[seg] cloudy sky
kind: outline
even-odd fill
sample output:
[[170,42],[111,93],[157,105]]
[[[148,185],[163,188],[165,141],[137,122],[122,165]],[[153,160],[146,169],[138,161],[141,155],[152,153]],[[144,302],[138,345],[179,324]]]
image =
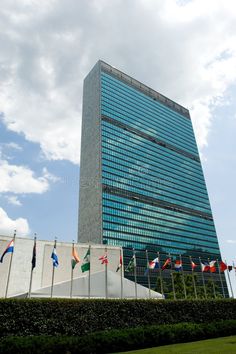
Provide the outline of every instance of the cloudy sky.
[[82,87],[83,79],[98,59],[102,59],[188,108],[191,114],[201,156],[222,253],[229,261],[236,258],[236,219],[235,215],[236,145],[236,4],[234,0],[97,0],[0,0],[0,204],[0,234],[9,235],[16,228],[19,235],[32,236],[35,231],[41,239],[52,239],[56,236],[63,241],[76,240],[78,202]]

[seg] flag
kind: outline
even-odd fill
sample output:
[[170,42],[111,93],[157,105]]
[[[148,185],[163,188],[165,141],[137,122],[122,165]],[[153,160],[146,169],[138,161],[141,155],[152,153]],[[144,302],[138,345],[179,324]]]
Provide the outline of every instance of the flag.
[[104,255],[99,258],[100,261],[101,259],[101,264],[108,264],[108,262],[107,253],[104,254]]
[[171,258],[168,258],[165,262],[161,268],[162,270],[171,268]]
[[56,247],[54,246],[51,256],[51,257],[53,261],[53,265],[54,267],[58,267],[59,264],[58,259],[57,253],[56,251]]
[[36,240],[34,243],[32,255],[32,262],[31,260],[32,267],[32,271],[36,266]]
[[7,246],[1,257],[0,262],[3,263],[3,259],[6,253],[13,253],[14,251],[14,240],[11,240]]
[[120,254],[119,263],[117,267],[116,272],[117,272],[121,269],[122,265],[122,257]]
[[211,273],[216,272],[216,268],[215,265],[216,261],[214,260],[215,261],[211,261],[209,262],[210,270]]
[[232,271],[233,267],[230,265],[228,265],[228,268],[229,272]]
[[201,270],[202,272],[206,272],[210,270],[210,265],[206,262],[201,262]]
[[182,261],[178,260],[176,260],[174,266],[175,270],[177,271],[181,271],[182,269]]
[[73,245],[72,252],[72,256],[71,263],[72,269],[74,269],[76,265],[76,264],[80,262],[80,259],[76,250],[74,246],[74,243]]
[[193,271],[197,266],[192,260],[191,262],[191,267]]
[[127,266],[125,270],[125,272],[132,272],[136,266],[136,260],[135,256],[132,256],[132,257]]
[[89,271],[90,269],[90,248],[89,248],[86,253],[86,254],[83,259],[83,261],[81,267],[82,272]]
[[223,272],[226,270],[227,270],[227,264],[222,261],[220,261],[220,271]]
[[158,257],[156,258],[152,261],[149,261],[147,267],[149,269],[158,269],[159,267],[159,259]]

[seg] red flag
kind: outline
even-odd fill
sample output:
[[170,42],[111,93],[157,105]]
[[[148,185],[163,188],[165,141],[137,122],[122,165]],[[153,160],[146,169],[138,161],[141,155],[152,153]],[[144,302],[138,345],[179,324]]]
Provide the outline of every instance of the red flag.
[[121,269],[122,265],[122,256],[120,255],[119,263],[117,267],[116,272],[117,272]]
[[164,270],[165,269],[169,269],[171,266],[171,258],[168,258],[165,262],[161,269]]
[[227,270],[227,264],[226,264],[222,261],[220,261],[220,271],[223,272],[226,270]]
[[108,264],[108,261],[107,254],[105,254],[98,259],[102,261],[101,264]]
[[206,272],[210,270],[210,266],[207,262],[203,262],[202,264],[201,262],[201,270],[202,272]]
[[197,266],[192,260],[191,262],[191,267],[193,271]]
[[215,265],[216,261],[210,261],[209,265],[210,267],[210,271],[211,273],[216,272],[216,268]]

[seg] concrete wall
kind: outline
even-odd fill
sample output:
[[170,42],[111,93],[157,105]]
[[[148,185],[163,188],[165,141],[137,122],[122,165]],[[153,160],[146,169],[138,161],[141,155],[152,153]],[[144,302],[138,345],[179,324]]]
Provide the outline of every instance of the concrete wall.
[[83,97],[82,129],[81,152],[80,175],[79,217],[79,225],[78,242],[89,242],[102,243],[102,196],[101,173],[101,136],[100,91],[100,63],[99,61],[84,80]]
[[[32,252],[34,242],[33,239],[25,238],[16,238],[11,270],[9,286],[8,296],[12,296],[18,294],[28,292],[29,288],[31,266]],[[52,273],[52,262],[51,255],[54,243],[53,241],[47,241],[37,240],[37,249],[36,266],[33,273],[32,291],[51,285]],[[57,253],[59,260],[59,266],[55,270],[55,284],[71,279],[71,259],[72,245],[68,243],[57,242]],[[98,258],[104,254],[105,250],[105,246],[103,245],[91,244],[91,273],[104,269],[104,266]],[[11,254],[9,253],[5,255],[3,263],[0,263],[0,297],[4,297]],[[120,247],[107,246],[108,263],[108,269],[115,272],[119,262],[120,252]],[[76,244],[78,254],[81,260],[79,264],[76,265],[74,272],[74,278],[82,275],[81,268],[82,261],[88,249],[89,245],[87,244]],[[12,238],[5,236],[0,236],[0,255],[1,255]]]

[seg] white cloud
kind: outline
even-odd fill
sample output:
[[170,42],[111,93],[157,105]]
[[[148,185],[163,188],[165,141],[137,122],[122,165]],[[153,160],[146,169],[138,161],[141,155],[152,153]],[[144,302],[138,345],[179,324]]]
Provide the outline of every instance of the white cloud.
[[226,241],[227,243],[232,244],[236,244],[236,240],[232,240],[230,239]]
[[17,196],[11,195],[10,196],[6,196],[6,198],[9,204],[11,204],[17,206],[22,206],[22,204],[20,200],[19,200]]
[[28,167],[9,164],[7,160],[0,159],[0,193],[8,193],[21,194],[36,193],[40,194],[46,192],[49,188],[49,181],[55,182],[58,178],[51,174],[45,169],[43,170],[43,174],[39,177],[35,176],[35,173]]
[[13,234],[14,230],[17,230],[17,235],[20,236],[24,236],[28,235],[30,231],[29,227],[28,222],[27,220],[23,218],[11,219],[4,210],[0,207],[0,234],[3,235],[9,235]]
[[66,159],[78,164],[80,153],[80,132],[82,85],[83,79],[94,64],[100,58],[144,82],[169,97],[190,108],[198,141],[199,147],[206,146],[213,119],[213,109],[220,104],[228,87],[236,81],[236,8],[234,0],[224,0],[212,1],[136,0],[124,1],[120,0],[80,1],[73,0],[29,1],[16,1],[3,0],[1,4],[0,25],[0,42],[1,48],[0,71],[1,80],[0,87],[0,109],[4,114],[2,118],[8,129],[24,134],[27,139],[39,143],[47,159]]

